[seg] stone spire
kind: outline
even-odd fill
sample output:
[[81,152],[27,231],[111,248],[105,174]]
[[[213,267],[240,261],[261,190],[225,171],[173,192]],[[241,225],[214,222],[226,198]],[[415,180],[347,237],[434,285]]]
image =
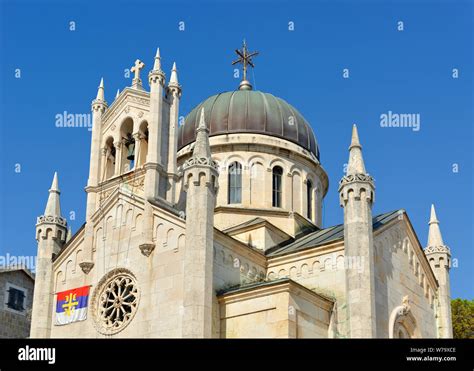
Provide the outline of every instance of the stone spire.
[[169,84],[171,86],[179,86],[177,71],[176,63],[174,61],[171,74]]
[[429,228],[428,241],[427,247],[434,246],[444,246],[444,244],[439,226],[439,222],[436,215],[435,207],[432,203],[431,208],[431,212],[429,224]]
[[182,169],[183,189],[186,193],[186,233],[184,255],[184,271],[189,272],[184,277],[183,324],[183,337],[198,338],[212,338],[212,311],[214,292],[213,287],[213,251],[214,229],[214,215],[218,186],[218,165],[211,157],[207,125],[205,121],[204,108],[202,108],[198,127],[196,129],[196,141],[192,156],[183,165]]
[[55,172],[49,194],[48,200],[44,214],[37,218],[36,231],[36,239],[38,244],[36,264],[36,276],[34,288],[30,338],[50,338],[51,331],[54,297],[53,259],[61,250],[66,242],[67,234],[67,220],[61,216],[59,197],[60,193],[58,185],[58,176]]
[[105,101],[104,96],[104,82],[102,77],[99,85],[96,100],[99,101]]
[[200,119],[198,126],[196,130],[196,140],[193,152],[193,157],[202,158],[211,158],[211,152],[209,142],[209,130],[207,127],[205,120],[205,113],[204,108],[201,108]]
[[60,202],[60,191],[58,187],[58,179],[57,172],[55,172],[54,175],[51,187],[49,190],[49,195],[47,203],[44,214],[46,216],[54,216],[61,217]]
[[344,246],[345,256],[360,258],[363,265],[362,269],[356,269],[350,266],[346,271],[346,296],[349,320],[348,335],[353,338],[373,338],[377,336],[376,329],[375,292],[375,269],[374,254],[372,208],[375,197],[375,186],[372,177],[366,173],[356,125],[354,125],[352,131],[352,137],[349,149],[349,160],[346,175],[342,177],[339,186],[340,204],[344,209]]
[[116,94],[115,99],[117,99],[119,97],[120,91],[118,88]]
[[155,71],[161,71],[161,63],[160,50],[158,47],[157,50],[155,57],[153,69]]
[[349,149],[349,160],[347,170],[347,175],[364,174],[366,173],[364,162],[362,154],[362,147],[360,143],[357,128],[355,124],[353,126],[351,143]]
[[449,272],[451,265],[451,255],[449,247],[445,245],[442,238],[434,205],[432,204],[429,225],[428,242],[424,252],[428,260],[438,283],[438,290],[437,294],[439,311],[437,316],[438,330],[438,337],[443,338],[453,338],[450,286],[450,281]]

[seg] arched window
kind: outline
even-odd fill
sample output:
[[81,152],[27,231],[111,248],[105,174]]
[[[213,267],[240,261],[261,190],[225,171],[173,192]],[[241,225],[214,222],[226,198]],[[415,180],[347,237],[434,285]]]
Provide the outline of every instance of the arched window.
[[312,212],[313,196],[312,198],[313,187],[312,182],[309,180],[307,180],[306,188],[307,194],[307,217],[310,219],[312,219]]
[[233,162],[228,169],[228,203],[230,204],[241,203],[242,185],[242,168],[241,164],[237,162]]
[[113,143],[113,138],[109,137],[106,142],[105,151],[105,165],[104,163],[105,168],[104,168],[102,176],[102,180],[105,180],[110,178],[114,175],[115,169],[116,153],[116,149]]
[[141,123],[139,131],[139,143],[138,158],[135,159],[136,164],[137,168],[142,166],[146,163],[147,159],[148,149],[148,136],[149,138],[148,123],[145,121]]
[[283,169],[279,166],[275,166],[272,171],[272,206],[275,207],[282,207],[282,179]]
[[124,173],[129,171],[133,169],[135,165],[135,139],[132,134],[133,130],[133,121],[131,118],[127,118],[122,124],[120,132],[122,145],[121,149],[120,162],[120,173]]

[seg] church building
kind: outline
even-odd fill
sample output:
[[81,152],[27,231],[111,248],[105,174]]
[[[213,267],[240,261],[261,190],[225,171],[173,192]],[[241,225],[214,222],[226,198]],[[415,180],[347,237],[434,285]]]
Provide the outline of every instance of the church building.
[[205,99],[187,115],[183,124],[178,125],[182,92],[175,63],[168,81],[162,69],[159,49],[148,75],[149,90],[145,89],[140,75],[145,66],[139,59],[134,63],[132,85],[120,91],[110,105],[105,100],[103,79],[92,103],[92,130],[85,224],[72,235],[61,212],[59,178],[55,172],[44,214],[38,217],[36,226],[37,258],[31,329],[32,338],[444,338],[452,338],[450,299],[450,249],[444,244],[435,210],[432,205],[427,246],[423,247],[404,209],[371,215],[376,193],[374,180],[365,167],[361,143],[356,126],[347,128],[349,166],[337,185],[343,221],[339,226],[322,225],[322,205],[329,186],[329,179],[321,163],[318,142],[310,124],[297,109],[284,100],[269,93],[254,90],[245,75],[255,53],[248,53],[245,43],[236,62],[243,64],[243,78],[237,90],[220,93]]

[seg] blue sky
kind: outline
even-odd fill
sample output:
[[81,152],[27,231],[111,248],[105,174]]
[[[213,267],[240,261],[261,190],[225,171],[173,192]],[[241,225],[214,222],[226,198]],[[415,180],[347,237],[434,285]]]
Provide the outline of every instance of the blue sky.
[[[172,2],[43,2],[1,1],[0,30],[1,54],[1,102],[0,247],[3,254],[36,255],[35,218],[43,213],[54,170],[59,171],[62,211],[67,218],[74,211],[76,220],[68,220],[75,232],[85,219],[85,187],[88,175],[90,131],[83,128],[56,128],[55,117],[59,112],[88,113],[100,79],[104,76],[107,102],[112,103],[116,91],[132,83],[123,73],[138,58],[144,61],[146,73],[151,68],[156,47],[160,46],[164,70],[169,74],[174,60],[177,64],[183,92],[180,115],[185,115],[202,100],[215,93],[236,89],[238,82],[233,75],[234,51],[246,37],[249,48],[259,50],[255,70],[249,73],[255,88],[281,97],[296,107],[312,125],[320,145],[321,161],[329,176],[331,186],[324,203],[324,226],[342,223],[343,213],[338,204],[337,185],[347,159],[352,123],[358,124],[367,169],[375,178],[377,187],[374,214],[401,208],[406,209],[422,244],[426,245],[430,204],[435,202],[444,238],[459,266],[451,271],[452,297],[474,298],[472,270],[474,266],[473,239],[473,4],[468,1],[412,1],[388,2],[374,1],[272,2],[267,1],[218,3]],[[380,127],[380,115],[388,112],[420,115],[420,130]],[[72,20],[76,25],[75,32],[68,29]],[[21,78],[15,78],[15,69],[21,69]],[[343,69],[349,69],[349,78],[343,78]],[[289,22],[294,22],[294,32],[288,29]],[[186,25],[183,32],[178,27],[181,21]],[[453,69],[458,69],[458,78],[453,78]],[[21,164],[21,172],[15,172],[16,164]],[[453,163],[458,165],[458,172],[453,172]],[[400,20],[405,30],[398,30]]]

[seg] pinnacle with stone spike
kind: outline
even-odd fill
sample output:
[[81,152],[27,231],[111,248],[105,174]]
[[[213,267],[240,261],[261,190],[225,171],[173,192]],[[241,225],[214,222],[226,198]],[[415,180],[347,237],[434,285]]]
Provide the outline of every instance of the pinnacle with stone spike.
[[160,50],[158,47],[157,50],[154,63],[153,70],[156,71],[161,71],[161,63]]
[[196,140],[194,149],[193,154],[194,157],[205,158],[210,158],[211,154],[209,142],[209,131],[206,124],[205,119],[205,112],[203,106],[201,109],[199,125],[196,129]]
[[430,219],[429,224],[428,245],[427,244],[428,247],[433,246],[444,246],[444,244],[441,233],[439,225],[439,222],[437,218],[434,204],[432,204],[431,207]]
[[347,169],[347,175],[366,174],[364,162],[362,154],[362,147],[359,140],[359,134],[358,136],[357,125],[353,124],[351,144],[349,148],[349,161]]
[[96,100],[105,101],[104,96],[104,82],[102,77],[98,89]]
[[49,190],[49,194],[47,203],[44,214],[46,216],[55,216],[60,217],[61,215],[60,204],[60,197],[59,199],[60,191],[58,185],[58,179],[57,172],[55,172],[54,175],[51,187]]
[[171,74],[169,84],[172,85],[178,86],[179,85],[178,80],[176,64],[174,61]]

